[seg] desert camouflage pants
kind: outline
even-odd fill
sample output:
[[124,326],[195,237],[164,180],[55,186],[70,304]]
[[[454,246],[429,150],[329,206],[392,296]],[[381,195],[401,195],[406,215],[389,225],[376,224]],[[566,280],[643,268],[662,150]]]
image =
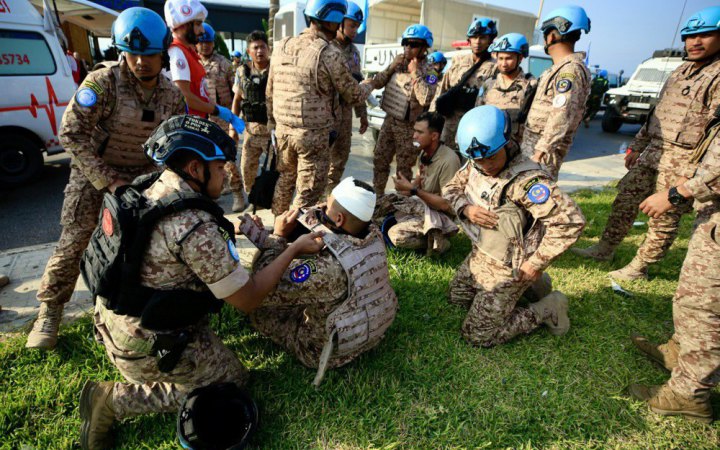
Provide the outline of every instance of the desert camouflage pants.
[[[298,134],[290,134],[278,127],[276,134],[279,158],[277,168],[280,174],[273,197],[272,212],[277,216],[288,210],[292,201],[293,208],[307,207],[315,205],[323,194],[327,183],[329,160],[329,137],[330,129],[304,131]],[[293,191],[297,192],[293,202]]]
[[428,249],[430,235],[436,242],[441,240],[445,241],[455,233],[445,235],[438,229],[430,230],[427,235],[423,231],[425,220],[424,215],[417,215],[401,213],[396,213],[397,224],[391,227],[388,231],[388,236],[391,242],[398,248],[413,249]]
[[352,125],[352,107],[343,104],[342,109],[341,118],[336,123],[335,129],[338,133],[337,139],[330,150],[330,165],[329,169],[327,191],[331,191],[340,182],[351,151]]
[[528,282],[519,282],[513,278],[511,269],[490,258],[473,248],[471,254],[464,260],[450,284],[449,302],[470,309],[462,325],[462,335],[469,344],[486,347],[490,347],[507,342],[519,334],[529,333],[540,326],[540,322],[534,312],[527,308],[516,306],[522,294],[532,284]]
[[458,125],[463,113],[456,112],[453,117],[445,118],[445,121],[441,135],[441,140],[444,144],[452,149],[457,151],[458,147],[456,143],[456,136]]
[[[551,176],[554,181],[557,181],[560,169],[567,152],[561,154],[560,152],[545,153],[541,162],[541,165],[546,172]],[[524,132],[521,144],[521,150],[524,155],[530,158],[534,155],[537,142],[539,141],[542,135],[537,133],[529,132]]]
[[[104,194],[107,190],[98,191],[74,164],[72,164],[68,183],[64,191],[65,196],[62,208],[60,222],[63,228],[57,245],[45,268],[37,294],[37,301],[64,304],[69,301],[73,293],[80,271],[79,265],[82,254],[87,246],[96,226]],[[114,168],[127,174],[130,179],[149,171],[151,167],[144,168]]]
[[390,164],[395,156],[397,163],[397,172],[405,176],[408,180],[412,180],[412,168],[416,163],[419,152],[413,145],[413,122],[400,121],[388,115],[383,122],[374,151],[373,172],[373,185],[378,196],[384,194],[390,173]]
[[[656,192],[665,190],[675,185],[677,176],[636,165],[627,172],[618,185],[618,193],[612,205],[612,209],[601,239],[614,248],[618,246],[630,231],[637,216],[640,203],[646,198]],[[651,218],[648,223],[648,232],[636,255],[634,260],[646,266],[661,260],[665,255],[677,236],[679,224],[682,215],[691,211],[691,204],[686,206],[672,209],[657,219]]]
[[263,152],[267,151],[270,140],[270,134],[260,135],[251,134],[246,130],[243,143],[240,162],[245,191],[249,194],[257,176],[260,158]]
[[720,382],[720,213],[715,212],[713,216],[701,212],[695,222],[696,227],[690,241],[687,254],[681,272],[678,286],[673,301],[674,340],[679,343],[680,348],[677,367],[673,371],[668,385],[675,391],[681,394],[703,396],[708,395],[710,390]]
[[243,188],[243,178],[238,169],[237,161],[228,161],[225,165],[225,170],[227,175],[229,190],[234,194],[242,194]]

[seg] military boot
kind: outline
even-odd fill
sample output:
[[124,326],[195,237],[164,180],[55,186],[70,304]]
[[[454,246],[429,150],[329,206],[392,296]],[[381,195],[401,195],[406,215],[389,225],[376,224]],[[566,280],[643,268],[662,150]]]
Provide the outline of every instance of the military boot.
[[627,281],[644,280],[648,280],[647,270],[647,266],[645,263],[638,261],[636,257],[629,264],[622,268],[608,273],[608,276],[614,279]]
[[536,315],[538,319],[547,326],[550,333],[556,336],[561,336],[565,334],[569,331],[570,325],[568,314],[568,300],[566,296],[559,291],[554,291],[540,300],[540,301],[530,304],[529,307]]
[[449,240],[438,230],[433,230],[429,233],[428,237],[427,256],[437,255],[441,255],[450,249],[451,244]]
[[64,305],[50,302],[41,302],[39,313],[33,327],[28,336],[26,343],[26,348],[53,349],[57,343],[59,328],[61,322]]
[[578,248],[574,247],[570,249],[572,253],[582,257],[594,259],[594,260],[603,262],[604,261],[611,261],[614,255],[614,250],[611,246],[601,239],[598,243],[586,248]]
[[699,396],[687,396],[681,395],[672,390],[667,384],[656,386],[649,386],[633,384],[629,386],[629,392],[632,397],[647,403],[651,411],[657,414],[671,416],[681,416],[687,419],[698,421],[709,425],[713,420],[713,413],[709,395]]
[[540,300],[549,295],[552,291],[552,282],[551,278],[548,273],[543,272],[540,278],[533,283],[522,295],[527,301],[532,302],[536,302]]
[[111,428],[116,418],[112,403],[113,382],[103,382],[97,383],[88,380],[83,387],[80,398],[80,416],[82,421],[80,439],[81,448],[85,450],[90,450],[110,448],[113,443],[113,437],[111,434]]
[[669,340],[664,344],[657,345],[649,341],[645,338],[634,334],[631,338],[633,343],[643,354],[669,371],[671,371],[678,365],[679,346],[677,342],[672,339]]
[[233,198],[234,198],[232,206],[232,212],[240,212],[245,209],[246,204],[244,195],[241,191],[240,193],[233,193]]

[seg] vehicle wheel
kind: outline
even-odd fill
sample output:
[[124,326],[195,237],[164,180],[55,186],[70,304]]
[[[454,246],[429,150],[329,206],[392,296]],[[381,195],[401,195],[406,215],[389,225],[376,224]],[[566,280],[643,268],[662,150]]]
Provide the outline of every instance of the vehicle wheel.
[[0,136],[0,185],[5,186],[12,186],[24,183],[35,177],[42,169],[44,161],[42,152],[40,147],[36,142],[29,138],[20,134],[4,134]]
[[603,116],[601,126],[603,131],[613,133],[618,131],[622,125],[622,118],[617,116],[611,109],[606,109]]
[[373,138],[376,143],[378,140],[379,134],[379,130],[378,130],[374,128],[371,129]]

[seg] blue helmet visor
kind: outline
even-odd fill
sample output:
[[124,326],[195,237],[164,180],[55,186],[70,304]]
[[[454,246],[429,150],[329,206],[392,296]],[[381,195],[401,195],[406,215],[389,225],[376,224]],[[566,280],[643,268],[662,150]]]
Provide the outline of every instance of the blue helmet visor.
[[124,47],[123,51],[126,49],[131,53],[142,53],[149,49],[150,45],[150,42],[138,27],[134,27],[132,31],[120,39],[120,46]]
[[489,21],[486,27],[479,22],[477,23],[468,30],[467,36],[470,37],[481,35],[490,35],[497,34],[497,30],[494,21]]
[[484,159],[491,156],[496,153],[488,146],[481,143],[477,141],[474,137],[471,145],[467,150],[467,154],[473,159]]

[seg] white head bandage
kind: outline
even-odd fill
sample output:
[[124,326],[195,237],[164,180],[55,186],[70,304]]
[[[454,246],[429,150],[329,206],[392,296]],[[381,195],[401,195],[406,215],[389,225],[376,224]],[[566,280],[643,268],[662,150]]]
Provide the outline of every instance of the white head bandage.
[[332,195],[337,202],[350,213],[362,221],[369,222],[372,218],[376,202],[376,194],[362,187],[356,185],[354,177],[347,177],[340,182],[332,191]]
[[178,27],[189,22],[199,20],[204,22],[207,17],[208,13],[207,9],[201,4],[199,0],[168,0],[164,6],[164,12],[165,20],[169,28],[173,30]]

